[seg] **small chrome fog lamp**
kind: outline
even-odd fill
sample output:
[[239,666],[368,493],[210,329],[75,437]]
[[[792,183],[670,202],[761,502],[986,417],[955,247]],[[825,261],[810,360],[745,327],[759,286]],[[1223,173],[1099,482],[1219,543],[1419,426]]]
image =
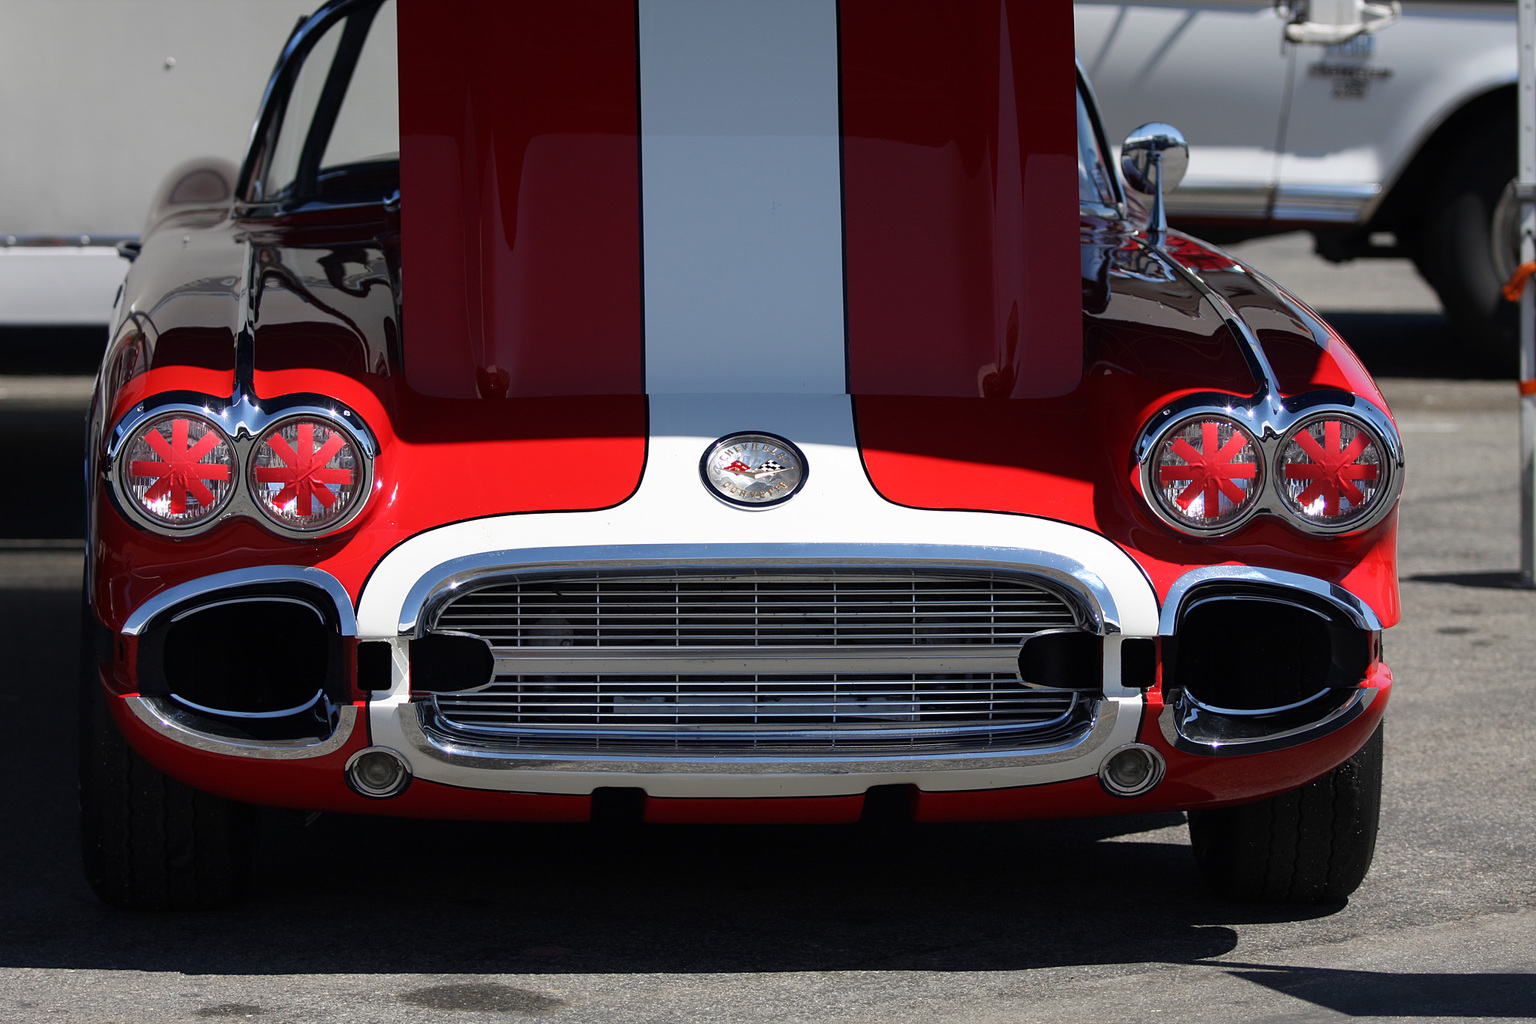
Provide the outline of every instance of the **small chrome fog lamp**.
[[380,799],[395,797],[404,792],[412,780],[412,774],[409,766],[399,754],[390,748],[376,746],[357,751],[348,761],[345,768],[345,776],[349,787],[362,796]]
[[1135,797],[1150,791],[1162,780],[1166,767],[1163,757],[1153,748],[1139,743],[1132,743],[1118,748],[1103,760],[1098,774],[1101,784],[1110,795],[1118,797]]

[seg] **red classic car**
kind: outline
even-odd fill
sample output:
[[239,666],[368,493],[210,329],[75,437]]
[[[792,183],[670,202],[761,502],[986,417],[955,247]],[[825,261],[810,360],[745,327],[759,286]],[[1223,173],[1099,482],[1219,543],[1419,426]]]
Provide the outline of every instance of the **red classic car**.
[[876,815],[926,822],[1187,811],[1198,868],[1219,891],[1241,900],[1340,901],[1360,884],[1374,852],[1381,774],[1380,724],[1392,683],[1379,637],[1399,617],[1394,548],[1402,446],[1381,394],[1341,339],[1294,297],[1219,251],[1164,227],[1161,197],[1186,159],[1178,133],[1156,124],[1133,135],[1114,169],[1072,50],[1072,7],[1011,0],[568,0],[546,3],[333,0],[297,28],[273,74],[243,167],[193,161],[165,180],[123,289],[92,409],[82,803],[86,871],[101,898],[125,906],[209,906],[248,883],[254,806],[464,820],[839,823]]

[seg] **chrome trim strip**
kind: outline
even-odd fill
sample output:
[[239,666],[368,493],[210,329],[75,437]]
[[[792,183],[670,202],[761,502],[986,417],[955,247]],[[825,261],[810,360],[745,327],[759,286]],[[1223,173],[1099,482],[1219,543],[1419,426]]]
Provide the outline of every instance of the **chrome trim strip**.
[[1275,221],[1346,223],[1361,223],[1383,194],[1382,185],[1375,183],[1342,183],[1288,184],[1282,183],[1276,188],[1269,219]]
[[1219,707],[1199,700],[1186,690],[1181,699],[1197,709],[1214,714],[1239,718],[1250,717],[1258,717],[1296,710],[1323,698],[1332,692],[1333,687],[1326,687],[1296,702],[1280,706],[1258,709],[1244,709]]
[[1272,569],[1242,566],[1210,566],[1193,570],[1178,578],[1169,589],[1160,614],[1159,635],[1170,636],[1174,634],[1183,603],[1192,589],[1203,584],[1218,582],[1258,583],[1298,590],[1326,600],[1343,612],[1360,628],[1374,633],[1383,629],[1380,619],[1371,607],[1362,600],[1338,585],[1302,574]]
[[1253,399],[1258,400],[1279,394],[1276,375],[1256,335],[1226,298],[1209,285],[1200,274],[1186,267],[1163,249],[1149,246],[1145,248],[1198,290],[1201,294],[1217,311],[1242,346],[1244,358],[1248,362],[1250,371],[1261,386]]
[[1341,706],[1317,721],[1262,737],[1214,742],[1206,742],[1186,737],[1179,728],[1178,707],[1172,704],[1166,705],[1158,718],[1158,726],[1165,740],[1181,752],[1207,756],[1236,756],[1271,752],[1298,746],[1330,734],[1358,718],[1374,701],[1378,690],[1373,687],[1361,687]]
[[563,772],[654,773],[661,769],[668,773],[705,775],[736,774],[843,775],[865,773],[1017,768],[1086,758],[1113,737],[1121,703],[1108,699],[1099,702],[1099,711],[1090,727],[1068,740],[1047,746],[998,751],[872,755],[868,752],[851,752],[846,756],[775,754],[754,756],[735,752],[673,751],[654,755],[616,754],[611,756],[508,750],[493,743],[477,745],[429,731],[421,719],[430,712],[426,703],[398,707],[398,723],[414,754],[455,767],[502,771],[558,769]]
[[690,676],[697,675],[831,674],[869,672],[930,673],[1018,673],[1019,647],[999,645],[819,646],[778,645],[681,648],[653,647],[493,647],[497,675],[583,675],[616,673]]
[[[662,724],[618,727],[477,727],[478,735],[471,735],[468,729],[452,729],[440,724],[454,719],[440,709],[420,711],[423,731],[447,744],[507,750],[506,741],[602,740],[620,749],[626,741],[691,743],[690,758],[730,758],[740,751],[741,747],[710,747],[710,742],[740,744],[747,740],[766,747],[798,741],[827,743],[832,740],[887,740],[887,747],[901,747],[913,741],[1047,733],[1066,722],[1077,710],[1076,703],[1053,719],[1012,725],[920,726],[904,729],[885,726],[840,729],[836,732],[809,729],[776,731],[760,722],[735,726]],[[426,702],[415,705],[426,709]],[[578,756],[566,751],[565,757]],[[789,756],[810,757],[803,753]]]
[[257,602],[295,605],[311,612],[323,623],[325,622],[324,614],[310,603],[297,598],[280,595],[256,595],[246,598],[235,598],[190,606],[176,613],[171,619],[173,623],[198,613],[216,608]]
[[1213,179],[1195,180],[1186,177],[1177,190],[1171,193],[1168,200],[1168,214],[1172,219],[1213,217],[1258,221],[1267,220],[1274,187],[1272,180],[1257,184],[1232,180]]
[[[215,708],[198,704],[173,693],[168,695],[172,701],[194,711],[216,716],[238,719],[274,719],[290,717],[307,711],[326,699],[324,689],[319,689],[310,699],[303,704],[286,709],[268,712],[242,712]],[[335,705],[329,705],[327,710],[333,710]]]
[[809,544],[621,545],[515,549],[475,553],[444,561],[420,576],[408,592],[399,614],[398,633],[403,636],[420,636],[432,611],[461,588],[486,578],[539,572],[576,573],[589,570],[634,568],[650,572],[675,569],[805,568],[832,574],[843,568],[903,568],[982,570],[1032,576],[1055,585],[1069,601],[1074,599],[1089,619],[1088,629],[1101,635],[1120,633],[1119,614],[1112,594],[1101,578],[1080,562],[1057,553],[1030,549],[918,544]]
[[8,249],[19,248],[41,248],[50,250],[96,248],[112,250],[124,242],[138,242],[140,235],[105,234],[44,235],[38,234],[0,234],[0,248]]
[[342,636],[357,636],[357,625],[352,601],[345,589],[334,576],[318,568],[301,566],[261,566],[214,574],[172,587],[153,596],[129,614],[120,630],[123,635],[140,636],[154,618],[169,608],[222,590],[272,583],[303,583],[325,591],[331,598],[336,610],[339,629]]
[[322,740],[275,740],[271,741],[241,740],[205,732],[175,719],[173,710],[167,710],[158,698],[148,698],[134,695],[122,698],[132,713],[153,731],[182,745],[205,752],[231,756],[272,760],[292,760],[324,756],[340,750],[350,738],[356,725],[360,709],[352,705],[339,706],[337,726],[330,736]]

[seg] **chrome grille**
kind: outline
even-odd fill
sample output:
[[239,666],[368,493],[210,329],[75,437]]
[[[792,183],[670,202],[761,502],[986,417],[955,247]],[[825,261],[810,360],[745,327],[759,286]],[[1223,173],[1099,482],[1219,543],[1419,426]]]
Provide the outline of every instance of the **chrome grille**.
[[1041,630],[1073,627],[1078,621],[1064,598],[1033,581],[1003,575],[937,576],[915,573],[849,573],[833,575],[778,573],[649,576],[595,575],[576,578],[514,580],[477,588],[452,600],[436,617],[432,630],[468,633],[485,638],[494,646],[752,646],[795,643],[815,646],[984,643],[1018,646],[1024,636]]
[[1033,579],[985,572],[862,571],[742,571],[726,573],[595,574],[497,581],[459,595],[437,612],[431,630],[482,636],[496,653],[497,673],[492,684],[474,691],[423,695],[433,729],[518,749],[623,750],[710,750],[981,749],[1046,742],[1085,724],[1094,703],[1077,695],[1022,687],[1013,666],[1024,637],[1043,630],[1075,627],[1079,618],[1064,597]]

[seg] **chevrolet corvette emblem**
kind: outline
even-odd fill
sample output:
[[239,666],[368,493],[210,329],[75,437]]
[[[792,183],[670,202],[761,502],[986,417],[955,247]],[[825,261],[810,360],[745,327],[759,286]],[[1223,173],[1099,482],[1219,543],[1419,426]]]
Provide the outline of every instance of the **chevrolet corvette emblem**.
[[806,479],[806,462],[800,450],[790,442],[773,434],[745,433],[727,436],[715,442],[706,450],[700,465],[701,475],[705,483],[718,498],[730,504],[747,508],[766,508],[786,501],[800,489]]

